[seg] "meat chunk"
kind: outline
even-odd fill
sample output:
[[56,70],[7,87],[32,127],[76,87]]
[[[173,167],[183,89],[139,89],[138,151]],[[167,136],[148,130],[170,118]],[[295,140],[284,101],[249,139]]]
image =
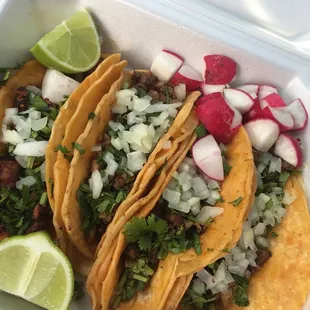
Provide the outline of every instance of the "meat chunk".
[[226,308],[231,304],[231,303],[234,292],[237,286],[238,285],[234,282],[235,283],[230,283],[227,288],[227,290],[220,293],[220,298],[222,303],[225,309]]
[[132,263],[136,262],[139,257],[141,253],[137,245],[135,244],[129,244],[124,252],[124,256],[125,262],[126,265],[130,265]]
[[28,110],[29,108],[29,94],[28,90],[24,87],[19,87],[17,90],[15,101],[17,109],[18,107],[18,112],[22,112]]
[[16,182],[19,180],[19,176],[20,168],[19,164],[13,159],[15,158],[6,157],[0,159],[0,186],[5,186],[10,188],[15,187]]
[[165,220],[174,227],[185,226],[185,222],[184,218],[180,215],[175,213],[169,212],[167,212],[164,216],[164,220]]
[[117,175],[114,180],[113,187],[116,189],[123,189],[127,182],[127,177],[126,173],[122,173],[122,174]]
[[33,224],[27,229],[26,234],[38,231],[45,230],[49,230],[52,222],[52,215],[51,210],[47,207],[37,204],[35,208],[34,207],[32,216],[33,222]]
[[259,271],[263,266],[269,259],[271,256],[271,252],[265,249],[258,249],[257,254],[258,257],[257,257],[256,261],[257,267],[253,267],[251,271],[254,272]]

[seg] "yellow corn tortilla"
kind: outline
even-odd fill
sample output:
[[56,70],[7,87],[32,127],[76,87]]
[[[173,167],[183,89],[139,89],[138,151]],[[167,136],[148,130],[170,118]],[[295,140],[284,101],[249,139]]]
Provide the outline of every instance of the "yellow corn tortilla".
[[[17,71],[11,75],[6,84],[6,85],[0,88],[0,123],[2,129],[2,121],[5,114],[5,109],[10,108],[16,107],[15,102],[16,93],[18,88],[22,86],[32,85],[40,88],[42,86],[42,82],[46,71],[46,67],[45,67],[35,60],[31,60],[23,66]],[[0,152],[5,152],[6,148],[5,144],[0,143]]]
[[299,180],[297,176],[291,176],[286,183],[285,190],[297,198],[291,204],[286,206],[287,213],[280,224],[275,227],[274,231],[278,234],[278,238],[271,238],[271,244],[270,249],[272,253],[272,257],[266,262],[262,269],[252,275],[250,279],[248,296],[249,296],[250,305],[244,308],[240,308],[235,305],[228,306],[228,309],[233,310],[239,309],[258,310],[277,309],[286,310],[301,309],[305,302],[310,288],[310,219],[305,195]]
[[[189,276],[225,255],[224,249],[229,245],[234,246],[236,241],[240,238],[242,226],[254,198],[256,187],[255,168],[251,144],[247,134],[243,127],[242,127],[229,146],[226,153],[228,163],[232,168],[229,174],[225,179],[222,185],[221,194],[225,202],[216,204],[224,209],[224,213],[218,216],[215,220],[208,228],[204,234],[200,236],[202,251],[202,255],[197,255],[193,249],[177,255],[169,254],[165,260],[161,261],[147,288],[143,292],[139,292],[132,300],[120,304],[117,309],[140,309],[144,307],[151,309],[163,309],[169,297],[169,293],[179,289],[177,288],[173,289],[176,282],[184,283],[185,279],[177,280],[183,276],[187,277]],[[118,265],[113,269],[111,265],[102,287],[101,303],[102,309],[107,309],[119,276],[118,270],[120,270],[119,263],[122,250],[125,248],[124,238],[121,232],[118,242],[119,253],[115,254],[112,263]],[[154,206],[164,189],[165,185],[159,192],[159,196],[152,206],[150,202],[145,208],[140,211],[139,216],[147,216]],[[243,198],[240,204],[236,208],[230,203],[239,197]],[[178,164],[173,167],[173,171],[177,170]],[[208,251],[207,248],[213,248],[215,251]],[[236,234],[240,235],[236,239]]]
[[[149,202],[154,196],[158,194],[158,190],[151,190],[150,193],[143,197],[143,195],[147,189],[150,182],[155,176],[158,170],[166,163],[166,169],[169,165],[170,159],[175,157],[175,152],[179,153],[182,142],[189,138],[198,124],[197,118],[194,112],[190,113],[194,103],[201,93],[194,92],[187,97],[182,108],[169,130],[159,141],[149,158],[147,162],[139,173],[132,189],[125,201],[119,207],[114,217],[105,234],[98,250],[98,255],[87,282],[88,291],[94,297],[92,298],[94,305],[100,298],[101,284],[106,275],[111,259],[112,252],[111,249],[114,245],[119,234],[125,224],[145,206],[149,204]],[[165,178],[162,172],[157,183],[156,181],[156,187],[164,183]],[[167,150],[163,150],[162,148],[165,141],[171,141],[171,147]],[[175,162],[175,160],[170,163]]]

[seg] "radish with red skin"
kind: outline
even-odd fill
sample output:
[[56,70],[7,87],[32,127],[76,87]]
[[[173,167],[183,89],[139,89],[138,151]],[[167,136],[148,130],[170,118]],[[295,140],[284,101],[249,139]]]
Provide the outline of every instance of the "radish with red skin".
[[261,85],[259,88],[258,92],[258,96],[259,100],[260,100],[269,95],[273,93],[276,93],[277,95],[278,92],[276,88],[272,86],[266,85]]
[[160,81],[168,82],[174,75],[179,69],[182,65],[184,61],[182,57],[172,52],[166,50],[162,50],[154,59],[152,64],[150,70]]
[[244,125],[244,127],[248,134],[252,145],[257,151],[267,152],[272,146],[276,141],[280,133],[280,129],[278,123],[273,120],[265,118],[259,118],[250,121]]
[[222,99],[222,93],[218,92],[214,92],[216,93],[212,93],[204,96],[198,99],[195,103],[196,106],[198,106],[204,103],[209,100],[211,100],[215,98],[221,97]]
[[262,99],[261,98],[260,104],[261,102],[261,108],[263,109],[268,106],[273,107],[285,107],[287,106],[285,102],[284,101],[281,96],[275,93],[273,93],[267,96]]
[[304,105],[300,99],[297,99],[288,105],[287,106],[286,111],[290,113],[292,115],[294,122],[294,130],[301,130],[305,128],[307,124],[308,120],[308,115],[307,111],[304,106]]
[[231,142],[232,139],[237,132],[242,123],[238,124],[241,120],[241,116],[238,120],[238,115],[226,102],[223,97],[216,97],[206,101],[196,107],[196,112],[199,119],[204,125],[210,134],[212,134],[217,141],[225,144]]
[[217,143],[212,135],[208,135],[198,140],[193,146],[192,149],[192,153],[193,159],[200,170],[210,178],[219,181],[224,181],[224,173],[222,156],[221,151]]
[[201,84],[203,81],[203,79],[200,73],[199,73],[189,65],[183,64],[179,70],[180,71],[176,72],[174,76],[172,77],[171,82],[173,85],[177,85],[183,82],[186,86],[186,90],[189,92],[194,91],[199,89]]
[[237,89],[242,90],[250,94],[255,93],[256,95],[257,96],[259,88],[259,85],[255,84],[248,84],[241,86],[237,87]]
[[293,118],[290,113],[286,111],[286,108],[282,107],[275,108],[268,106],[266,106],[262,111],[264,117],[271,119],[275,121],[279,124],[281,132],[291,130],[294,128],[294,122]]
[[262,117],[263,115],[263,113],[258,98],[256,98],[252,100],[254,100],[254,103],[250,111],[244,114],[243,117],[243,122],[247,122],[253,119]]
[[229,88],[228,89],[224,89],[224,97],[228,104],[236,109],[242,114],[246,113],[247,112],[251,109],[254,104],[254,101],[252,97],[246,92],[242,90]]
[[226,85],[225,84],[221,85],[214,85],[210,84],[202,83],[200,87],[201,87],[201,90],[204,95],[208,95],[214,93],[221,92],[225,89]]
[[287,162],[291,165],[297,168],[301,166],[303,162],[303,156],[301,148],[298,142],[295,138],[288,134],[281,133],[278,138],[275,144],[274,150],[274,154]]
[[204,57],[204,61],[206,65],[205,76],[205,83],[214,85],[227,84],[231,82],[236,76],[237,65],[235,61],[225,56],[219,55],[208,55]]

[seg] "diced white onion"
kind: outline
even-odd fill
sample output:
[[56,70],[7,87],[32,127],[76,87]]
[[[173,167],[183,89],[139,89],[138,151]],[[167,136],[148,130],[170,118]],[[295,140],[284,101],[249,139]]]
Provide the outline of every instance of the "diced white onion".
[[123,114],[127,112],[127,107],[123,105],[118,104],[114,104],[116,105],[113,105],[111,110],[112,110],[113,113],[118,114]]
[[133,110],[136,112],[142,112],[146,110],[151,104],[149,103],[152,101],[152,97],[151,97],[147,95],[142,98],[135,97],[133,100]]
[[165,141],[163,144],[162,149],[166,150],[171,148],[172,143],[171,143],[170,139],[169,141]]
[[196,196],[201,198],[202,199],[206,199],[210,196],[210,192],[204,180],[200,177],[194,177],[192,181],[192,186],[195,192],[195,194]]
[[188,203],[181,201],[179,201],[176,205],[174,204],[169,203],[168,206],[169,208],[178,210],[179,211],[186,213],[189,213],[190,211],[190,207]]
[[15,156],[15,159],[21,167],[26,168],[27,168],[27,164],[28,158],[27,156]]
[[144,154],[140,151],[134,151],[136,152],[132,152],[125,155],[127,155],[127,168],[133,172],[138,171],[142,169],[144,164],[146,161],[146,159],[145,154]]
[[25,88],[29,91],[34,93],[35,94],[40,96],[42,93],[41,89],[38,88],[38,87],[31,85],[27,85]]
[[[181,200],[183,201],[187,201],[189,204],[189,199],[193,198],[192,197],[192,192],[190,190],[183,192],[181,195]],[[200,201],[200,200],[198,197],[197,199]]]
[[98,199],[101,193],[101,191],[103,187],[103,182],[99,171],[98,170],[94,170],[91,175],[91,177],[89,180],[89,186],[92,191],[93,197],[93,199]]
[[132,100],[135,95],[137,91],[137,90],[133,88],[131,89],[125,89],[121,90],[116,93],[117,102],[117,106],[118,105],[126,106],[130,108],[131,111],[132,107]]
[[48,142],[49,141],[37,141],[33,142],[28,142],[17,144],[17,145],[13,152],[15,155],[24,156],[29,156],[40,157],[45,155]]
[[208,188],[211,190],[219,190],[220,188],[220,186],[218,182],[214,180],[210,179],[207,184],[208,184]]
[[46,161],[45,161],[41,164],[40,169],[40,170],[42,182],[45,182],[46,176]]
[[111,143],[114,147],[116,149],[119,151],[122,150],[122,145],[121,141],[119,137],[115,138],[113,138],[111,139]]
[[265,234],[266,230],[266,224],[262,223],[259,223],[254,227],[253,231],[255,236],[261,236]]
[[195,279],[193,282],[193,284],[192,289],[197,293],[200,295],[203,295],[205,292],[206,291],[206,287],[204,283],[201,279]]
[[203,269],[196,273],[196,276],[200,279],[207,285],[207,289],[211,289],[217,284],[216,281],[215,277],[210,274],[207,270]]
[[48,119],[49,118],[45,117],[40,119],[34,120],[32,120],[32,125],[31,125],[33,130],[35,131],[39,131],[46,127]]
[[256,239],[256,243],[260,246],[264,248],[268,248],[269,247],[269,243],[268,239],[265,238],[261,236],[258,236]]
[[15,130],[7,130],[6,124],[2,126],[3,138],[3,142],[6,143],[10,143],[14,145],[18,145],[17,144],[23,143],[23,139],[20,137],[19,133]]
[[107,174],[108,175],[114,175],[118,167],[118,165],[116,161],[114,160],[114,156],[110,152],[106,152],[103,159],[107,163],[107,167],[105,171]]
[[128,142],[122,139],[121,138],[121,142],[120,140],[122,146],[122,150],[123,149],[125,153],[129,153],[130,152],[130,148]]
[[108,123],[110,128],[114,131],[124,131],[125,128],[124,127],[121,123],[112,121],[111,121]]
[[178,110],[174,108],[170,107],[168,109],[169,116],[173,117],[174,118],[177,116],[178,112]]
[[8,125],[12,123],[12,119],[10,118],[14,115],[17,115],[18,113],[18,108],[7,108],[5,111],[5,117],[3,119],[3,124],[4,124]]
[[192,177],[188,172],[184,171],[180,173],[178,177],[179,184],[182,186],[182,190],[184,191],[188,191],[192,186]]
[[293,194],[287,191],[284,191],[284,196],[282,202],[283,204],[288,205],[292,203],[296,200],[296,196]]
[[165,110],[163,111],[162,111],[158,117],[150,117],[151,123],[152,121],[153,126],[159,126],[163,124],[164,124],[164,123],[169,116],[169,112]]
[[153,113],[162,112],[168,110],[169,107],[177,109],[179,107],[183,105],[184,104],[180,102],[178,103],[167,104],[161,103],[156,103],[149,106],[145,111],[147,113]]
[[51,130],[52,126],[53,128],[54,122],[51,118],[48,123],[48,126]]
[[37,182],[35,178],[32,176],[28,176],[28,177],[21,179],[20,180],[16,182],[16,187],[18,190],[22,190],[23,186],[27,186],[30,187],[36,183]]
[[201,207],[200,202],[200,198],[196,197],[192,197],[190,198],[189,198],[187,202],[190,206],[192,212],[195,217],[198,213],[199,214]]
[[218,216],[223,213],[224,209],[220,207],[214,207],[206,206],[204,207],[203,207],[197,216],[196,219],[199,223],[205,224],[209,218],[214,218]]
[[162,196],[163,198],[171,204],[173,205],[177,205],[179,203],[181,195],[181,193],[177,191],[166,188],[163,193]]
[[212,190],[211,193],[211,197],[210,198],[214,199],[216,201],[220,199],[221,197],[220,193],[218,191],[214,190]]
[[174,92],[177,99],[182,102],[186,97],[186,84],[182,83],[178,84],[178,85],[174,87]]
[[32,110],[29,112],[29,117],[33,120],[37,120],[41,118],[41,113],[40,111]]

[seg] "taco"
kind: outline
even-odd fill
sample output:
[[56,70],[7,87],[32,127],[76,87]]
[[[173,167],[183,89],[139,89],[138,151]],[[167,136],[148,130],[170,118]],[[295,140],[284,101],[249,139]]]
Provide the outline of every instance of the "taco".
[[195,101],[201,93],[196,92],[189,95],[184,103],[177,100],[173,87],[160,81],[148,71],[136,72],[126,74],[126,80],[120,79],[115,87],[116,95],[103,98],[94,112],[94,117],[89,120],[86,130],[79,138],[77,142],[85,152],[74,151],[74,156],[71,162],[68,182],[62,208],[62,217],[71,241],[82,254],[90,259],[94,258],[96,248],[108,225],[111,221],[116,222],[123,217],[125,211],[137,200],[143,195],[151,179],[156,173],[174,153],[177,149],[180,142],[187,138],[197,125],[197,120],[192,125],[192,129],[174,140],[174,136],[180,132],[180,128],[186,121]]
[[[114,247],[110,246],[110,251],[114,250],[113,257],[109,260],[107,251],[99,249],[97,260],[93,268],[97,265],[97,261],[101,263],[101,268],[90,274],[88,281],[88,290],[93,298],[93,309],[100,309],[118,308],[123,309],[140,309],[145,306],[151,309],[161,309],[176,281],[184,274],[188,277],[208,264],[225,255],[223,251],[232,240],[234,234],[238,232],[246,217],[254,197],[254,191],[256,184],[253,155],[249,139],[244,129],[240,128],[238,133],[228,147],[225,153],[225,165],[227,174],[222,185],[205,177],[196,166],[189,151],[197,137],[193,135],[186,145],[182,146],[168,162],[148,195],[135,203],[139,206],[134,217],[124,224],[124,228],[119,234]],[[106,242],[108,235],[101,246],[107,248]],[[181,278],[182,285],[190,280]],[[98,302],[98,288],[100,297]],[[111,262],[110,267],[105,266]],[[213,251],[209,251],[212,246]],[[201,204],[205,205],[202,209]]]
[[[301,309],[305,302],[310,288],[310,267],[308,262],[310,253],[310,242],[308,237],[310,232],[310,219],[303,187],[301,174],[295,176],[296,172],[285,164],[273,171],[272,165],[278,160],[268,153],[258,155],[256,159],[257,164],[258,184],[255,201],[247,220],[243,226],[242,236],[235,247],[228,249],[228,254],[223,258],[217,261],[198,272],[193,279],[178,309],[295,309]],[[182,298],[182,294],[177,294],[173,305],[167,300],[164,309],[175,309]],[[181,288],[176,282],[173,291],[178,292]]]

